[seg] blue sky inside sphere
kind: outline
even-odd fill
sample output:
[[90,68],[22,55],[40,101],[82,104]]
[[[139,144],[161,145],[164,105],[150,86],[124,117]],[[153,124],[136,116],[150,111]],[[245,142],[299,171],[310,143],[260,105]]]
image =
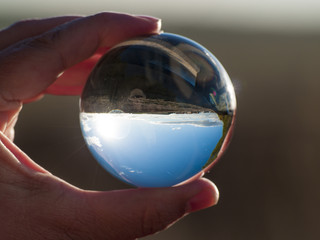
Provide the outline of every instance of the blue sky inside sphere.
[[202,170],[203,166],[207,163],[212,153],[223,134],[223,123],[216,113],[176,114],[169,114],[165,115],[157,114],[95,113],[82,113],[80,118],[83,134],[89,149],[98,162],[109,172],[120,179],[132,185],[143,187],[161,187],[172,186],[190,178]]

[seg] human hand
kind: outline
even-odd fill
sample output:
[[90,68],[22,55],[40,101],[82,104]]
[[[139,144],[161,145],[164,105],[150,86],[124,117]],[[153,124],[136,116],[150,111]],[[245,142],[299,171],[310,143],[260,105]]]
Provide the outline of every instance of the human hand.
[[164,229],[177,220],[189,213],[214,205],[218,199],[218,192],[214,184],[205,179],[198,178],[177,187],[150,189],[143,188],[103,192],[82,190],[54,176],[34,162],[13,143],[14,126],[23,104],[40,99],[43,94],[72,95],[80,94],[87,77],[99,56],[116,43],[135,36],[158,33],[160,29],[158,21],[150,17],[142,17],[113,13],[103,13],[86,17],[62,17],[40,20],[31,20],[18,23],[0,32],[0,215],[0,233],[1,239],[110,239],[133,239],[151,234]]

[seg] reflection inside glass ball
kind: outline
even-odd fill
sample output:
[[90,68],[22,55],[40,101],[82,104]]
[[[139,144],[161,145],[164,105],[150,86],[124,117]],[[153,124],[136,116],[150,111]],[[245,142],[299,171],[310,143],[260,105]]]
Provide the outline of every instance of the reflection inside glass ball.
[[162,34],[128,40],[112,48],[99,62],[89,77],[81,97],[80,111],[80,122],[84,138],[91,153],[104,168],[116,177],[132,185],[143,187],[161,187],[172,186],[182,182],[209,168],[215,163],[231,127],[236,107],[235,93],[231,82],[225,70],[216,58],[207,50],[196,42],[178,35],[164,33]]

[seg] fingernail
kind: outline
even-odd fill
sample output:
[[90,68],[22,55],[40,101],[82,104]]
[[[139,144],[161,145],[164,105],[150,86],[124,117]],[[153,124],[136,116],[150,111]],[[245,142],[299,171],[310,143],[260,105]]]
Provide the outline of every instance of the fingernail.
[[153,22],[157,24],[157,32],[160,32],[162,25],[162,20],[158,18],[151,16],[138,16],[149,21]]
[[201,191],[192,197],[187,203],[186,208],[186,212],[189,213],[201,210],[212,206],[217,204],[218,203],[219,195],[218,189],[214,186],[214,188],[207,188]]
[[155,22],[161,21],[162,20],[156,17],[145,15],[140,15],[139,17],[149,20]]
[[162,25],[162,21],[160,18],[157,23],[157,31],[161,33],[163,33],[163,31],[161,31]]

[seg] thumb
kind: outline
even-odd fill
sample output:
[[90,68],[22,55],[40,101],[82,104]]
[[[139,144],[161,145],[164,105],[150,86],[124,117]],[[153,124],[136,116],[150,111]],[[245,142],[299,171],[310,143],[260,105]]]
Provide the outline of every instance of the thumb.
[[[19,149],[0,132],[0,211],[3,216],[0,220],[0,235],[7,240],[9,235],[12,239],[43,239],[43,235],[48,239],[93,239],[97,240],[108,239],[124,240],[142,237],[163,230],[182,217],[189,213],[209,207],[217,203],[219,195],[218,191],[214,184],[208,180],[201,178],[176,187],[162,188],[143,188],[105,192],[89,191],[79,189],[50,174],[35,163]],[[17,222],[23,227],[17,228]]]
[[190,183],[175,187],[150,189],[152,188],[145,188],[104,192],[85,192],[86,205],[84,208],[82,219],[87,219],[86,232],[94,233],[98,234],[93,239],[134,239],[155,233],[166,228],[179,219],[189,213],[209,207],[217,203],[219,195],[217,188],[213,183],[206,179],[198,179]]

